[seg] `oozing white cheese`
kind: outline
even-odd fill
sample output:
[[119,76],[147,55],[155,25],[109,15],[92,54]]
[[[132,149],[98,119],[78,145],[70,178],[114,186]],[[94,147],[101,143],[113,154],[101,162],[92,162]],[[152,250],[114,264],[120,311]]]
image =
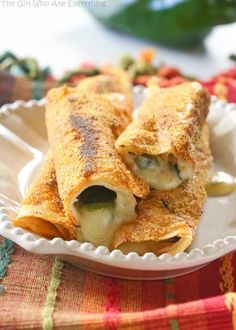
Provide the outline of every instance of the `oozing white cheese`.
[[95,244],[107,238],[111,232],[114,225],[114,208],[104,208],[92,210],[87,209],[83,208],[80,213],[80,215],[81,229],[85,240],[91,242]]
[[76,218],[80,227],[78,231],[78,235],[77,239],[80,241],[86,241],[90,242],[95,245],[100,245],[109,246],[116,230],[118,226],[122,223],[131,220],[135,215],[135,209],[136,201],[133,195],[124,191],[116,190],[111,186],[107,184],[100,184],[96,183],[96,185],[102,185],[116,192],[116,198],[114,201],[114,207],[87,209],[84,207],[80,208],[74,204],[73,209],[75,215],[76,213]]
[[181,161],[179,160],[177,164],[179,172],[179,176],[181,177],[182,181],[184,181],[191,178],[193,174],[193,169],[191,165],[190,165],[186,162],[185,161]]
[[185,180],[192,176],[192,170],[191,166],[184,161],[178,161],[175,165],[173,162],[169,162],[168,157],[157,157],[141,155],[141,156],[132,155],[127,156],[129,157],[128,163],[130,164],[132,172],[146,181],[151,188],[163,190],[168,190],[176,188],[180,184]]

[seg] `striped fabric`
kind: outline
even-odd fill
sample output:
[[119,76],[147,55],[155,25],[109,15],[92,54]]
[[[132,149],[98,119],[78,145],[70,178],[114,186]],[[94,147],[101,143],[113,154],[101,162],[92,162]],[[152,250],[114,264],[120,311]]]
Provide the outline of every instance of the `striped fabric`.
[[[213,262],[198,271],[173,279],[168,278],[157,281],[129,281],[105,277],[81,270],[54,257],[31,254],[22,249],[8,240],[0,237],[0,329],[41,329],[45,330],[58,329],[77,329],[81,330],[94,329],[103,329],[114,330],[118,329],[151,330],[208,330],[236,330],[236,253],[232,253]],[[236,94],[236,87],[230,76],[230,82],[217,76],[211,81],[204,83],[209,90],[222,98],[233,100]],[[1,87],[1,74],[0,76],[0,99],[6,97],[1,94],[5,87]],[[13,84],[11,80],[6,80],[7,87]],[[36,93],[39,97],[40,89]]]
[[6,103],[11,103],[17,100],[22,100],[27,101],[32,99],[36,99],[38,100],[44,97],[45,93],[51,88],[55,86],[54,82],[31,81],[25,77],[15,77],[6,72],[0,70],[0,106]]
[[[236,293],[232,292],[236,290],[235,282],[236,276],[236,254],[231,254],[222,258],[195,272],[178,278],[155,281],[129,281],[105,277],[78,269],[56,258],[31,254],[16,246],[13,254],[11,246],[3,239],[1,243],[0,254],[1,285],[3,289],[0,294],[0,329],[25,329],[29,328],[46,330],[55,329],[158,329],[185,330],[192,328],[198,330],[236,329]],[[1,262],[10,258],[12,263]]]

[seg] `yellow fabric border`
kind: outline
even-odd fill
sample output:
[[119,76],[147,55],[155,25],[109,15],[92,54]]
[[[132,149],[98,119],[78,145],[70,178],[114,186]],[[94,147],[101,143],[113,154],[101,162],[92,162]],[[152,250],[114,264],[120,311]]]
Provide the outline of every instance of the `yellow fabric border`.
[[233,329],[236,330],[236,293],[232,292],[225,294],[225,304],[227,308],[231,313],[232,311],[232,321]]

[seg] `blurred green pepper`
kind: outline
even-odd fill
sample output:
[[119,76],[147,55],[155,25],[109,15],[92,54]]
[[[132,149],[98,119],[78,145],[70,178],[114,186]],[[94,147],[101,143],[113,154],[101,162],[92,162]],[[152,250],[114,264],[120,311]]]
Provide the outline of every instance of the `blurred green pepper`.
[[87,7],[98,20],[111,27],[130,34],[156,42],[176,47],[190,47],[200,42],[211,30],[215,25],[230,23],[236,21],[236,0],[111,0],[107,0],[105,7]]
[[37,60],[31,57],[21,58],[19,58],[9,51],[6,51],[6,52],[0,55],[0,70],[8,71],[11,74],[15,76],[24,76],[30,79],[31,80],[38,80],[43,81],[47,79],[50,74],[50,68],[48,67],[44,68],[40,68],[38,63]]

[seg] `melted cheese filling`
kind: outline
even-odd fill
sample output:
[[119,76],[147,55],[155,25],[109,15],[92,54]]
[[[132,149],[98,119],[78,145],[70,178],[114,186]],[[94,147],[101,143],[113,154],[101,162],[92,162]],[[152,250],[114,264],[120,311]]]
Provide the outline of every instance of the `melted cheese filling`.
[[146,181],[151,188],[163,190],[168,190],[176,188],[180,184],[187,179],[191,178],[193,170],[191,166],[187,162],[180,160],[174,162],[169,160],[168,157],[157,157],[145,154],[141,155],[136,155],[129,153],[126,160],[132,172]]
[[96,242],[102,240],[107,236],[108,236],[108,233],[112,231],[112,227],[114,226],[114,207],[105,207],[92,210],[88,208],[88,209],[84,207],[81,210],[80,214],[81,224],[81,228],[83,235],[86,240]]
[[208,181],[206,185],[206,188],[208,196],[224,196],[228,195],[232,193],[236,190],[236,177],[234,177],[222,171],[217,171],[219,172],[211,172],[209,175]]
[[[80,195],[74,204],[74,208],[76,209],[77,218],[79,219],[80,227],[78,234],[78,240],[87,241],[95,245],[102,245],[109,246],[117,227],[122,223],[132,218],[135,214],[135,209],[136,201],[133,195],[122,191],[115,191],[115,197],[110,201],[108,195],[103,198],[100,195],[99,201],[97,201],[92,198],[85,203],[80,201]],[[106,196],[107,192],[104,189],[110,190],[103,186],[99,187],[103,187],[102,191],[97,187],[97,194],[103,192]]]

